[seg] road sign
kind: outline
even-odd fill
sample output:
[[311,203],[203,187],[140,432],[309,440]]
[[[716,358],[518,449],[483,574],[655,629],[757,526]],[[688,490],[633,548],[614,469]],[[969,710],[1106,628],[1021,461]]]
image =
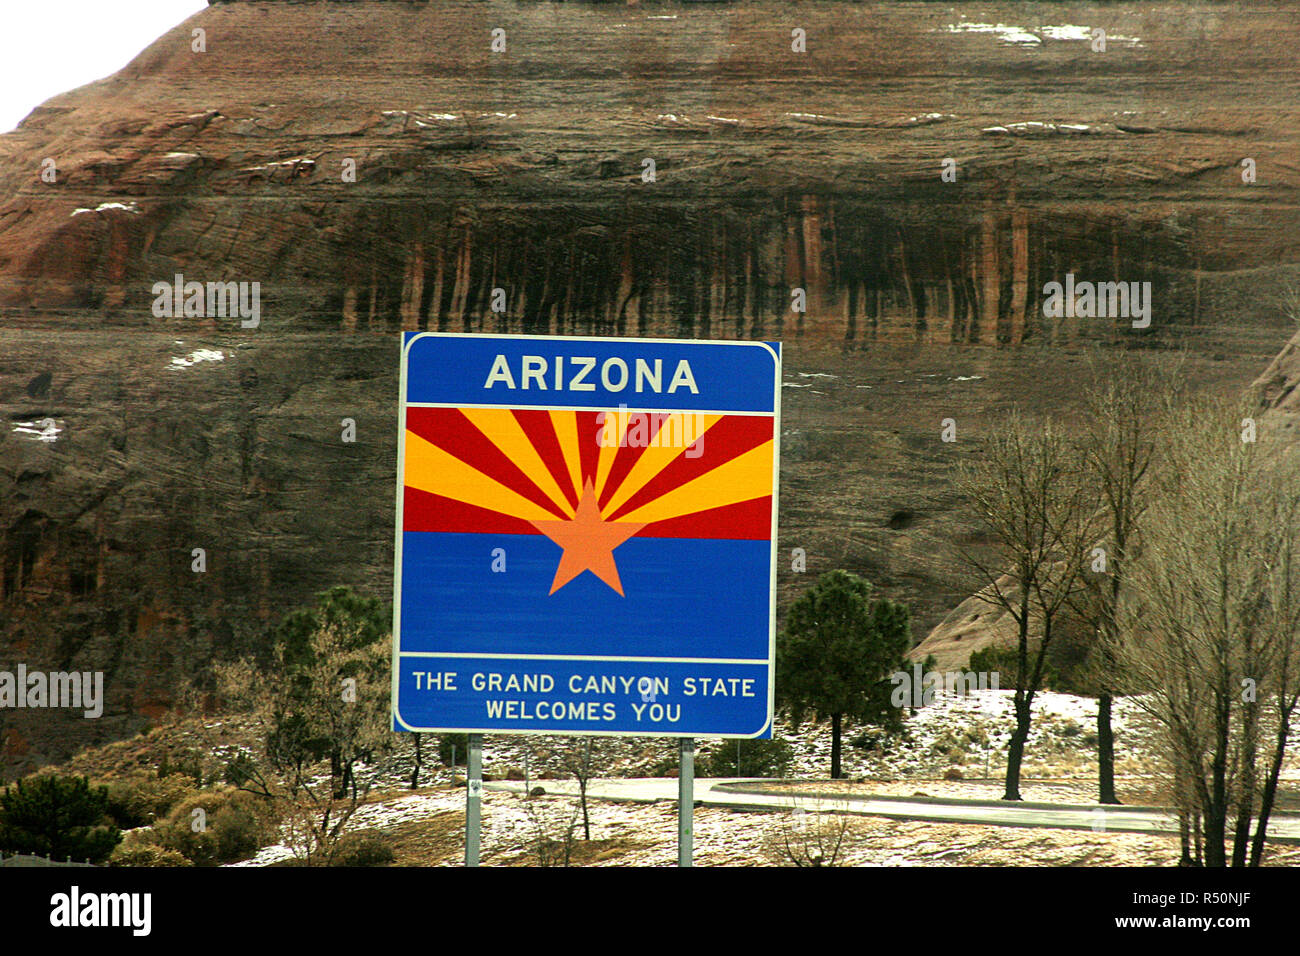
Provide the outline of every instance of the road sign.
[[401,359],[393,687],[394,729],[419,731],[766,737],[771,733],[775,612],[775,549],[779,447],[780,343],[404,333]]

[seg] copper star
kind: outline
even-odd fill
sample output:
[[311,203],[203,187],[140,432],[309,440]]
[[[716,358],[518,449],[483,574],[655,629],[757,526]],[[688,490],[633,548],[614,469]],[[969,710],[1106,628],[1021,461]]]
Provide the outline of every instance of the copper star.
[[621,596],[624,594],[613,555],[614,550],[644,527],[645,523],[606,522],[601,515],[592,483],[588,478],[574,517],[566,521],[531,521],[535,528],[561,547],[563,551],[550,592],[552,595],[584,571],[589,570]]

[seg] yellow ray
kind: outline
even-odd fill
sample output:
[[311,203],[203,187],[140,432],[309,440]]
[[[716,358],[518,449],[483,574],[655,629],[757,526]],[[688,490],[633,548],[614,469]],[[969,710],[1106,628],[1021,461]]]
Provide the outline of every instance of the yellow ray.
[[573,508],[511,410],[507,409],[467,409],[462,410],[464,415],[501,451],[532,480],[551,501],[568,516],[574,513]]
[[573,483],[575,495],[581,500],[583,492],[581,473],[580,441],[594,441],[598,440],[595,434],[579,436],[577,425],[577,415],[571,411],[550,410],[550,415],[554,430],[566,465]]
[[404,482],[407,486],[525,520],[555,521],[555,515],[446,452],[408,429],[406,434],[405,471]]
[[652,444],[644,450],[602,512],[607,515],[613,513],[685,450],[683,442],[688,429],[697,428],[698,432],[689,436],[695,441],[724,416],[718,415],[703,415],[695,413],[672,413],[655,436],[668,435],[668,429],[673,428],[672,435],[682,439],[667,446]]
[[745,453],[653,500],[624,516],[622,520],[650,523],[753,499],[771,494],[773,442],[769,440]]

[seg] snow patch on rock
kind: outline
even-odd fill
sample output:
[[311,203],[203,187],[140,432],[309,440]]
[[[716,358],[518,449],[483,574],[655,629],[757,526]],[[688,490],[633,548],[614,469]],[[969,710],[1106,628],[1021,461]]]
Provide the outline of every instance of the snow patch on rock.
[[132,214],[140,214],[140,211],[135,202],[126,203],[112,202],[107,202],[101,204],[93,209],[82,207],[76,208],[71,215],[74,217],[81,214],[116,211],[120,211]]
[[21,422],[13,422],[12,434],[31,440],[47,443],[52,443],[58,440],[58,436],[64,429],[64,421],[46,417],[35,421]]
[[210,361],[222,361],[227,357],[222,350],[218,350],[199,348],[185,356],[173,356],[167,370],[176,370],[191,367],[201,362]]

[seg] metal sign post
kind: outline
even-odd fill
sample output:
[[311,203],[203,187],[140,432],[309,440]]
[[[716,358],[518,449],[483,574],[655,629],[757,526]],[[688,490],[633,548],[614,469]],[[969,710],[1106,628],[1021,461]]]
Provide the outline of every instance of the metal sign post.
[[693,834],[694,742],[693,738],[685,737],[679,739],[679,792],[678,837],[678,867],[691,867],[693,854]]
[[482,781],[482,734],[469,734],[467,777],[466,840],[465,865],[474,867],[479,866]]

